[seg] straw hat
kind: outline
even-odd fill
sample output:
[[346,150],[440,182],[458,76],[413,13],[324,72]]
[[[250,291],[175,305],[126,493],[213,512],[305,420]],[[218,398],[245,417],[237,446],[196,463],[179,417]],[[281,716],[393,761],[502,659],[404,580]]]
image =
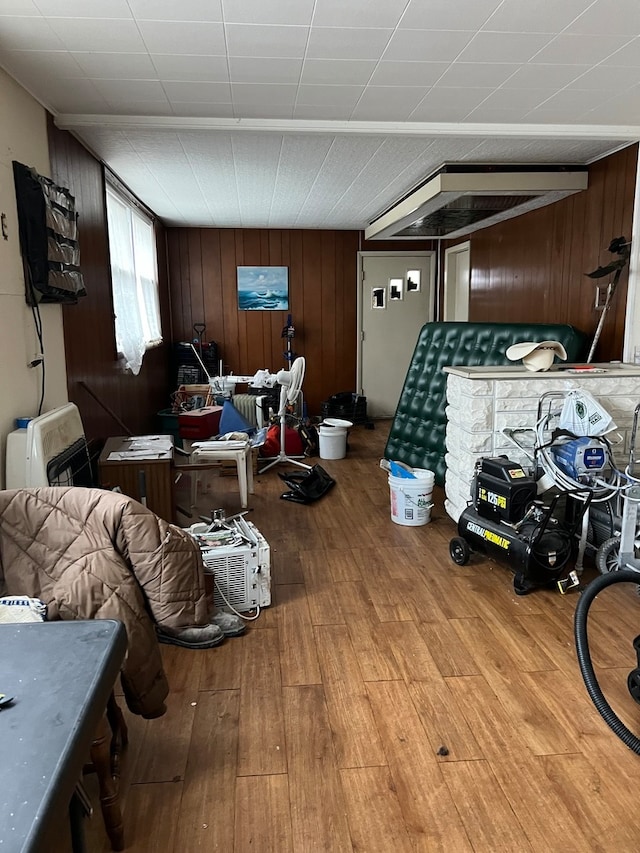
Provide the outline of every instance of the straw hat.
[[540,342],[523,342],[515,344],[509,347],[506,352],[506,357],[513,361],[521,359],[525,368],[531,371],[545,371],[549,369],[554,361],[554,357],[557,356],[561,359],[566,361],[567,355],[565,348],[559,341],[542,341]]

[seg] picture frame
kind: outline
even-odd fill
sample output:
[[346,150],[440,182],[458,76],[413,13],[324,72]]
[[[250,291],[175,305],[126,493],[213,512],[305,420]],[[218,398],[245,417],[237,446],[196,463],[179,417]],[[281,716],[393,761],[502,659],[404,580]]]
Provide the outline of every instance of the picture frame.
[[238,309],[242,311],[289,311],[289,297],[288,266],[237,266],[237,275]]

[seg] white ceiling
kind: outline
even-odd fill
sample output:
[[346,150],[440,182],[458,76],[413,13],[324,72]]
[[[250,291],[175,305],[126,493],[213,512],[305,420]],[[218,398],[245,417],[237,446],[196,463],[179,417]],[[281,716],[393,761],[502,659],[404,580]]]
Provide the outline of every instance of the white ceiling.
[[0,0],[0,65],[55,115],[59,126],[72,130],[167,224],[198,226],[296,228],[362,228],[444,162],[511,163],[588,163],[640,138],[640,0],[178,0]]

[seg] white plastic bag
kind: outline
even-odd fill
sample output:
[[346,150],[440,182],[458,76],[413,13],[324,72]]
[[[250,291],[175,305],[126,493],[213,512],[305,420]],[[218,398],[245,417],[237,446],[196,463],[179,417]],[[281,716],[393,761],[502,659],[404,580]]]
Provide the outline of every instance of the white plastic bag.
[[567,394],[559,420],[559,427],[568,431],[577,436],[601,436],[612,430],[616,429],[616,425],[610,415],[587,390],[580,389],[574,389]]

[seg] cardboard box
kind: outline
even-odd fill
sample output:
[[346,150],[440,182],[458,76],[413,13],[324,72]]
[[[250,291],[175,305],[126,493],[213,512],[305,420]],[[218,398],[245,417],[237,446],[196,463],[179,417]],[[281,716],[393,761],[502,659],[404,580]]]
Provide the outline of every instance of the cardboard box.
[[219,435],[219,429],[220,419],[223,407],[221,406],[208,406],[203,408],[181,413],[178,417],[179,434],[181,438],[193,440],[205,440],[213,437]]

